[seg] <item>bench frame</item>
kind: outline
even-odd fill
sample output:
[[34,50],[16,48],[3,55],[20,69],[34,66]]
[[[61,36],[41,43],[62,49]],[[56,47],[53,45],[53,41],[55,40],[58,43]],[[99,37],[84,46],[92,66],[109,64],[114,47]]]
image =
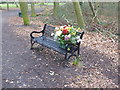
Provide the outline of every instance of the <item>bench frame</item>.
[[[80,46],[81,42],[77,43],[75,44],[77,45],[72,46],[74,45],[68,44],[66,46],[65,51],[66,51],[64,55],[65,55],[65,60],[69,60],[72,56],[78,57],[80,54]],[[39,33],[40,34],[41,32],[42,36],[40,36],[40,37],[44,36],[45,32],[45,31],[47,24],[45,24],[42,31],[34,31],[30,33],[31,41],[30,40],[31,44],[31,49],[33,49],[34,42],[35,43],[41,44],[39,43],[34,40],[36,38],[40,38],[38,37],[34,37],[33,34],[35,33]],[[83,32],[79,32],[80,36],[80,39],[82,39],[84,32],[83,30]],[[67,49],[68,47],[72,47],[74,49],[69,51]],[[70,54],[68,57],[68,52]],[[77,50],[77,55],[76,53]],[[61,49],[62,49],[62,48],[61,47]],[[58,51],[57,50],[57,52],[58,52]]]

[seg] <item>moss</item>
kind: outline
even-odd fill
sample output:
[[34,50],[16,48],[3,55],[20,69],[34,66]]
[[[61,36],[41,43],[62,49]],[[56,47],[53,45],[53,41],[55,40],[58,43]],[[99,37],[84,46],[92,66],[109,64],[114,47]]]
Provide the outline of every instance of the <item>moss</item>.
[[86,26],[85,25],[82,13],[81,8],[79,4],[79,2],[73,2],[74,7],[77,19],[78,25],[82,27]]
[[26,2],[19,2],[20,6],[20,8],[22,15],[24,23],[24,25],[30,25],[30,21],[28,15],[28,6]]

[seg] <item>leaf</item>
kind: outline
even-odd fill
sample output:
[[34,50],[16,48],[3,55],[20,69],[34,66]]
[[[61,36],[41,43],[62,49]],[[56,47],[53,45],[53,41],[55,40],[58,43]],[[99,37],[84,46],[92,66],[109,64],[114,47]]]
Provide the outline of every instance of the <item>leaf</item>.
[[78,65],[80,60],[81,59],[77,58],[73,61],[73,65]]
[[76,42],[75,38],[72,38],[71,43],[73,44],[77,43]]
[[49,73],[52,77],[55,73],[56,72],[51,71]]
[[70,48],[67,48],[68,51],[70,51]]
[[73,62],[73,65],[78,65],[78,60],[75,59]]

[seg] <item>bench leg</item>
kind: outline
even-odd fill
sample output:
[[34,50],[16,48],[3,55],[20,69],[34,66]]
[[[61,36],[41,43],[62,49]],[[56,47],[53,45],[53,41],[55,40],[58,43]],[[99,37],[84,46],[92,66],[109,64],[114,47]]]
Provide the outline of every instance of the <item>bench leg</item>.
[[77,53],[79,57],[80,54],[80,46],[78,46],[78,50]]
[[74,54],[72,54],[67,58],[68,60],[73,56],[75,56],[77,59],[78,55]]
[[[70,53],[69,57],[66,52],[65,56],[65,60],[68,60],[73,56],[77,57],[76,58],[80,55],[74,54],[75,52],[74,53]],[[77,53],[78,53],[78,52],[77,51]]]
[[35,42],[31,39],[31,48],[29,49],[33,49],[33,46]]
[[67,52],[65,55],[65,60],[67,60]]

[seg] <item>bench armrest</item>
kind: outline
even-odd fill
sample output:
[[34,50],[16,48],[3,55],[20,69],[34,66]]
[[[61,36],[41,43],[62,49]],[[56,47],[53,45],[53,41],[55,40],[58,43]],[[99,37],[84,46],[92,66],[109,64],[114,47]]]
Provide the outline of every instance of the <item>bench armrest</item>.
[[82,32],[77,32],[79,36],[80,34],[80,39],[82,39],[85,32],[83,30]]
[[30,37],[32,38],[36,38],[32,36],[34,35],[32,34],[37,33],[42,33],[43,35],[43,31],[38,31],[40,32],[36,31],[34,31],[30,33]]

